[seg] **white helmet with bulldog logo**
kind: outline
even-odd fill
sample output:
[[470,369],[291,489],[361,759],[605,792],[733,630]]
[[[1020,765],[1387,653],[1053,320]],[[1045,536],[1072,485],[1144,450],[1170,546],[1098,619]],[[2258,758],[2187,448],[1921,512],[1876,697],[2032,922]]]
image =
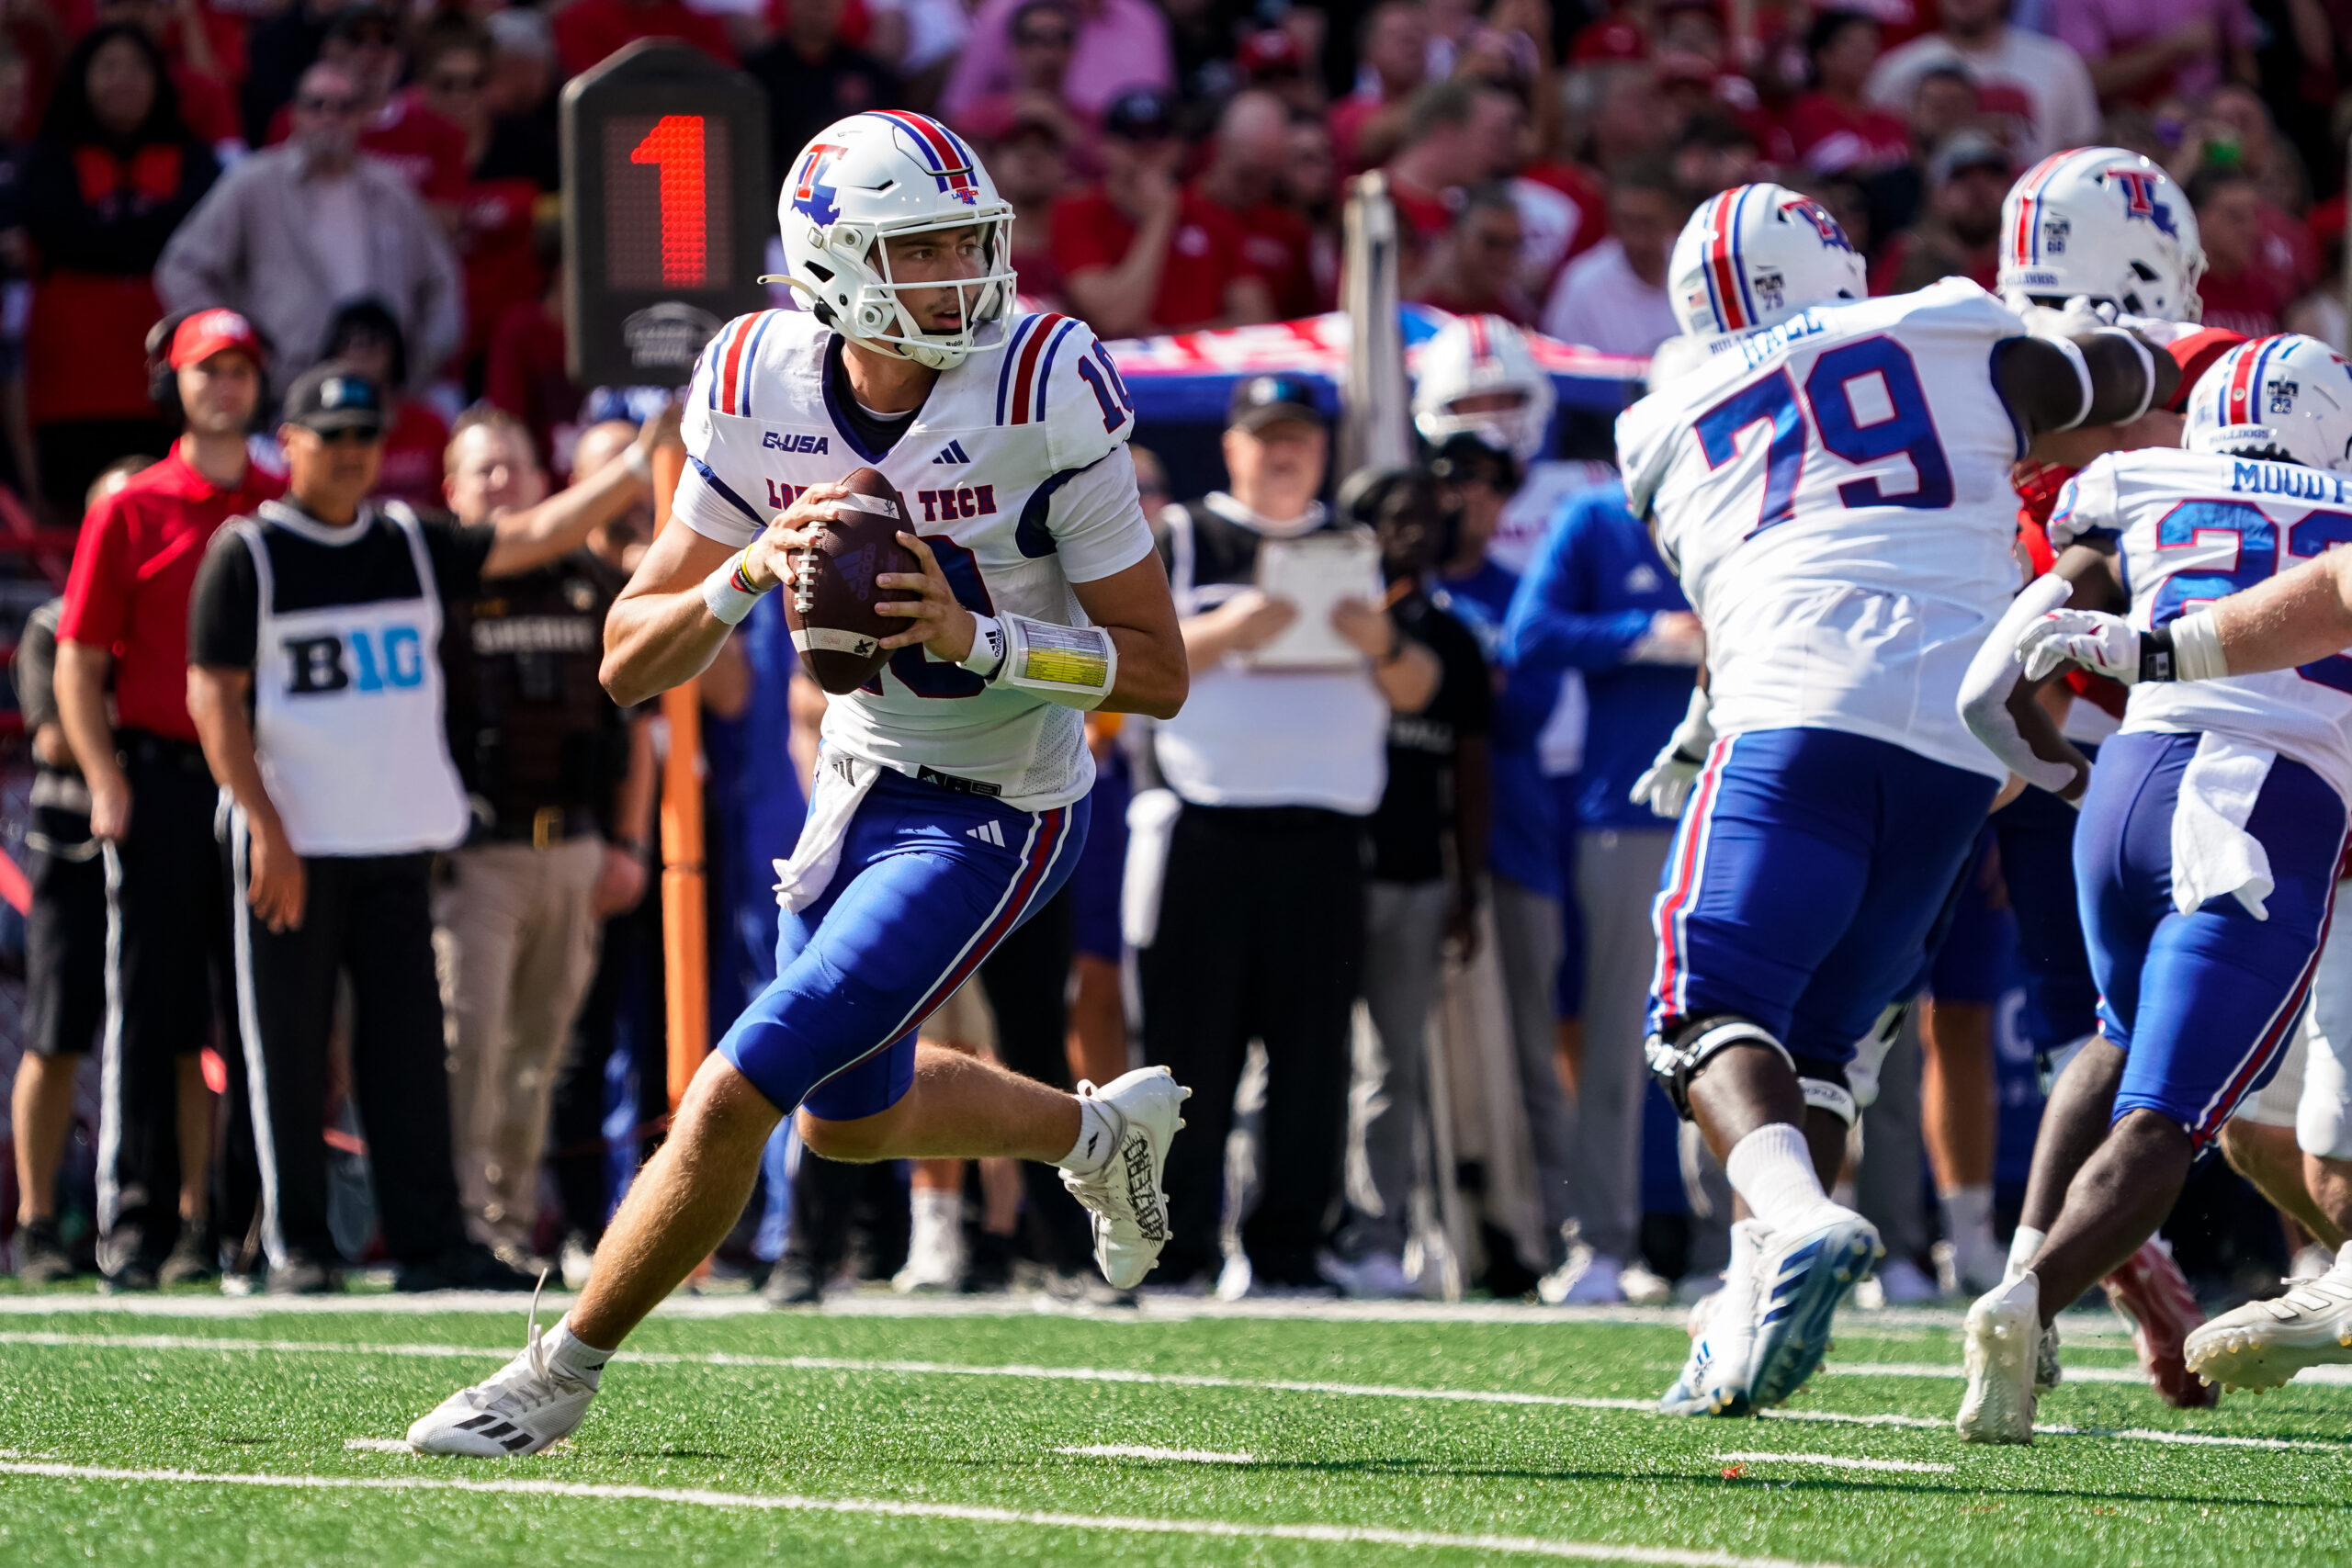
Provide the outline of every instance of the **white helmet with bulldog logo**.
[[2018,180],[2003,202],[1997,288],[2009,303],[2062,305],[2076,297],[2155,321],[2195,322],[2202,314],[2196,286],[2206,265],[2195,214],[2185,194],[2157,164],[2140,154],[2114,147],[2088,147],[2059,152],[2042,161]]
[[2245,457],[2270,457],[2321,469],[2352,472],[2352,364],[2315,337],[2289,333],[2259,338],[2238,345],[2209,368],[2191,391],[2184,446],[2190,450]]
[[1774,184],[1759,183],[1734,187],[1704,201],[1681,230],[1669,260],[1668,283],[1676,316],[1685,334],[1708,337],[1776,324],[1812,306],[1840,299],[1860,300],[1867,295],[1865,263],[1834,216],[1811,197]]

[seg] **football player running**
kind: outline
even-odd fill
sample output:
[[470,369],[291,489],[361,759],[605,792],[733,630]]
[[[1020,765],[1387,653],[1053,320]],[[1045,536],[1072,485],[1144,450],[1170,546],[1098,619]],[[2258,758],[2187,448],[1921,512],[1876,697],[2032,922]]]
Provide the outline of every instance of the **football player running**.
[[[2332,908],[2352,784],[2352,659],[2316,656],[2293,670],[2243,674],[2222,649],[2211,612],[2192,609],[2352,537],[2344,473],[2352,473],[2352,366],[2314,339],[2285,334],[2239,345],[2209,370],[2191,392],[2186,451],[2147,450],[2101,457],[2067,483],[2051,517],[2052,542],[2066,547],[2052,575],[2030,587],[2004,629],[2026,668],[2000,708],[2046,744],[2056,739],[2030,693],[2071,662],[2135,683],[2121,731],[2106,744],[2086,795],[2075,854],[2086,933],[2100,996],[2100,1035],[2122,1058],[2109,1132],[2069,1186],[2060,1213],[2024,1271],[1970,1308],[1964,1348],[1970,1382],[1956,1425],[1971,1441],[2030,1442],[2036,1344],[2048,1319],[2148,1238],[2238,1105],[2274,1073],[2305,1007]],[[1982,701],[1970,701],[1971,722],[1991,745],[2012,745]]]
[[1834,1309],[1883,1251],[1871,1224],[1827,1197],[1856,1109],[1845,1075],[1858,1042],[1920,965],[1929,935],[2008,770],[1970,737],[1955,712],[1962,671],[2017,591],[2010,465],[2043,432],[2135,418],[2171,389],[2171,365],[2126,331],[2094,324],[2075,337],[2033,337],[2018,316],[1973,283],[1952,278],[1911,295],[1866,300],[1861,258],[1817,203],[1777,186],[1753,184],[1712,197],[1685,226],[1669,266],[1669,291],[1685,333],[1709,339],[1707,356],[1619,419],[1618,444],[1630,504],[1646,517],[1708,634],[1706,706],[1691,722],[1712,732],[1653,908],[1658,943],[1648,1058],[1679,1110],[1698,1125],[1752,1217],[1736,1224],[1726,1288],[1663,1409],[1733,1416],[1781,1404],[1819,1366]]
[[771,1130],[791,1111],[809,1149],[834,1159],[1003,1156],[1055,1162],[1091,1216],[1098,1261],[1114,1286],[1133,1287],[1155,1263],[1167,1233],[1160,1175],[1186,1092],[1161,1068],[1069,1095],[970,1056],[915,1043],[914,1030],[1013,927],[1053,897],[1079,855],[1092,772],[1081,716],[1091,708],[1173,716],[1188,679],[1175,613],[1124,447],[1133,422],[1115,367],[1087,328],[1071,319],[1013,310],[1008,206],[961,140],[924,116],[889,111],[853,115],[820,132],[792,166],[778,204],[789,281],[809,308],[738,318],[707,347],[688,390],[687,465],[673,513],[608,617],[604,680],[616,700],[633,704],[696,675],[759,598],[813,562],[817,532],[859,501],[834,480],[861,462],[880,469],[907,501],[904,542],[922,570],[879,574],[883,612],[906,619],[887,668],[827,709],[820,777],[798,844],[780,870],[777,977],[738,1019],[689,1086],[663,1147],[639,1174],[602,1243],[591,1283],[568,1314],[487,1382],[457,1393],[410,1428],[419,1450],[490,1457],[536,1452],[577,1428],[613,1351],[722,1238],[745,1203]]
[[[2253,1089],[2281,1055],[2307,992],[2321,991],[2319,1029],[2306,1045],[2304,1095],[2296,1123],[2303,1169],[2256,1171],[2273,1201],[2341,1229],[2348,1212],[2343,1025],[2331,1002],[2325,927],[2352,770],[2352,556],[2332,547],[2352,536],[2352,365],[2313,339],[2288,334],[2245,344],[2201,380],[2192,398],[2189,446],[2211,456],[2164,490],[2179,508],[2181,547],[2154,566],[2138,489],[2173,475],[2121,467],[2074,507],[2087,545],[2116,528],[2133,594],[2128,618],[2082,601],[2024,626],[2017,649],[2030,679],[2064,660],[2134,684],[2128,729],[2177,729],[2210,731],[2179,782],[2172,840],[2174,904],[2155,935],[2174,956],[2161,996],[2176,1010],[2205,1009],[2193,1021],[2248,1054],[2233,1076]],[[2186,1346],[2189,1369],[2228,1387],[2273,1387],[2309,1364],[2352,1359],[2352,1257],[2340,1252],[2335,1267],[2273,1301],[2250,1303],[2196,1331]],[[2206,749],[2229,742],[2244,776],[2217,781]],[[2293,789],[2315,795],[2282,825],[2276,798]],[[2178,887],[2187,862],[2191,890],[2212,899],[2190,912]],[[2233,970],[2212,973],[2213,956],[2236,957]],[[2241,870],[2250,874],[2245,892],[2224,886]],[[2280,994],[2267,1009],[2256,975]],[[2109,461],[2138,465],[2156,453]]]
[[[2040,326],[2060,330],[2086,316],[2128,325],[2173,357],[2182,372],[2177,395],[2129,424],[2057,432],[2041,437],[2017,471],[2021,539],[2039,570],[2055,559],[2044,529],[2061,487],[2082,467],[2106,452],[2179,447],[2187,394],[2206,367],[2244,340],[2243,334],[2200,325],[2196,285],[2205,265],[2192,205],[2159,165],[2119,147],[2089,147],[2056,152],[2022,175],[2005,199],[1998,283],[2005,300]],[[1993,818],[2014,912],[2038,1046],[2051,1078],[2025,1196],[2002,1279],[2020,1274],[2054,1221],[2075,1175],[2105,1136],[2122,1066],[2122,1053],[2097,1034],[2097,998],[2077,908],[2071,847],[2077,816],[2070,804],[2035,784]],[[2203,1316],[2165,1240],[2154,1235],[2102,1281],[2109,1299],[2131,1323],[2141,1364],[2162,1398],[2179,1406],[2211,1405],[2214,1393],[2187,1370],[2183,1347]],[[2090,748],[2114,732],[2122,709],[2122,688],[2079,671],[2041,694],[2069,739]],[[2055,1325],[2040,1347],[2039,1386],[2053,1386],[2060,1375]]]

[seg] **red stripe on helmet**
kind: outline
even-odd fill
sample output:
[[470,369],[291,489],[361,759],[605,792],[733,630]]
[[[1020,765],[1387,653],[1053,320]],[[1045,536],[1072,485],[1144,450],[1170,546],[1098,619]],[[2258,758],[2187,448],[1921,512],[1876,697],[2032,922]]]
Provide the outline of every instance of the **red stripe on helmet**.
[[1752,325],[1744,308],[1736,270],[1731,255],[1731,223],[1736,192],[1726,192],[1715,197],[1716,206],[1709,220],[1712,231],[1707,265],[1713,278],[1724,330],[1741,330]]

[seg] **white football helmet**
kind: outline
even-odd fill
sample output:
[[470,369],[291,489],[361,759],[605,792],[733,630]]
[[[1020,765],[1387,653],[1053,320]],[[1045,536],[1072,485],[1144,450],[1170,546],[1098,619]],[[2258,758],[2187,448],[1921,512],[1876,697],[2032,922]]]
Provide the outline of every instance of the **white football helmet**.
[[2042,161],[2016,182],[2004,200],[1997,288],[2008,302],[2059,304],[2076,297],[2153,320],[2194,322],[2202,315],[2196,286],[2206,266],[2194,212],[2185,194],[2159,165],[2143,155],[2114,147],[2088,147],[2059,152]]
[[[1495,315],[1468,315],[1453,318],[1421,346],[1412,407],[1415,428],[1433,448],[1458,433],[1486,435],[1491,445],[1509,449],[1522,466],[1541,457],[1544,438],[1557,401],[1552,378],[1538,367],[1521,332],[1509,321]],[[1499,401],[1516,399],[1506,406],[1464,411],[1456,405],[1468,401]]]
[[1860,300],[1868,295],[1865,263],[1834,216],[1812,198],[1775,184],[1758,183],[1731,188],[1705,200],[1686,223],[1672,251],[1667,279],[1674,310],[1684,333],[1706,338],[1775,324],[1811,306],[1839,299]]
[[[982,330],[1002,320],[1010,307],[1015,284],[1008,230],[1014,215],[967,143],[939,121],[912,112],[884,110],[852,115],[825,129],[797,157],[779,192],[778,220],[788,270],[783,280],[808,296],[820,321],[861,345],[938,369],[953,367],[979,345]],[[938,288],[941,284],[899,283],[891,276],[885,241],[892,237],[975,226],[980,230],[981,274],[955,284],[964,302],[962,330],[954,333],[926,333],[899,300],[901,288]]]
[[2233,348],[2200,377],[2190,395],[2184,446],[2194,451],[2249,457],[2273,456],[2311,468],[2352,472],[2352,364],[2320,340],[2289,333],[2253,340]]

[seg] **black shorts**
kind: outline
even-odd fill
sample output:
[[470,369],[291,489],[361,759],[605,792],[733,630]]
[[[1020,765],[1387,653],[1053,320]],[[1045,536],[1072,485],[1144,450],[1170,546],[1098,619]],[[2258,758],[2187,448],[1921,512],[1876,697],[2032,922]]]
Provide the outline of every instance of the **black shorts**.
[[28,840],[31,903],[28,917],[26,1049],[43,1058],[90,1052],[106,1016],[106,964],[108,918],[101,846],[91,839],[87,816],[58,807],[36,806]]

